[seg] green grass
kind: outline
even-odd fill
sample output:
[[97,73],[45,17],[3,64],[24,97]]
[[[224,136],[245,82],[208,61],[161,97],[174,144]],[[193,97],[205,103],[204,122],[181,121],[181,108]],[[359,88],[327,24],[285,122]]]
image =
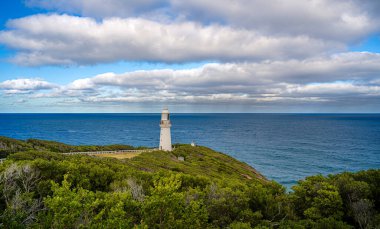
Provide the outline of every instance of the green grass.
[[[192,175],[204,175],[210,177],[223,179],[222,178],[246,179],[248,180],[256,178],[263,180],[267,180],[260,173],[248,165],[229,156],[212,150],[206,147],[199,146],[193,147],[189,145],[178,145],[174,151],[170,152],[161,151],[145,152],[125,162],[129,163],[138,168],[145,171],[162,171],[169,170],[177,172],[181,172]],[[177,160],[179,156],[184,157],[184,161]]]

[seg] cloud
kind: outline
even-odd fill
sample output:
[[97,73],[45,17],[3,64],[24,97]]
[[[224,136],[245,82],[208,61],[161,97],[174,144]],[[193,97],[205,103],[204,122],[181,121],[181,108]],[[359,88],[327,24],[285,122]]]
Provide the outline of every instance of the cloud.
[[233,1],[229,0],[211,1],[194,0],[190,1],[172,0],[173,6],[176,10],[182,11],[188,18],[196,21],[211,22],[219,21],[236,27],[240,27],[257,30],[267,34],[292,35],[304,35],[315,38],[345,42],[355,42],[373,32],[379,32],[379,15],[370,14],[375,1],[366,0],[362,1],[319,0],[304,1],[304,0],[273,1],[257,0],[241,0]]
[[53,65],[64,66],[91,65],[121,61],[137,61],[174,63],[209,62],[200,67],[179,70],[171,69],[141,70],[119,74],[111,72],[74,80],[66,85],[57,85],[41,79],[24,79],[6,80],[0,84],[0,92],[16,99],[20,97],[26,101],[39,101],[42,105],[46,100],[53,104],[72,104],[78,107],[124,106],[128,104],[180,104],[205,105],[220,104],[241,104],[245,107],[289,107],[295,104],[338,107],[351,107],[369,104],[373,107],[380,107],[380,54],[365,52],[348,52],[348,47],[380,32],[380,1],[362,0],[290,0],[286,1],[238,0],[203,1],[199,0],[180,1],[176,0],[130,0],[26,0],[27,6],[44,8],[53,12],[9,20],[4,30],[0,31],[0,43],[16,51],[11,60],[18,65],[35,66]]
[[302,35],[315,38],[352,42],[357,41],[372,32],[379,32],[380,18],[378,14],[380,7],[378,1],[368,0],[350,0],[346,1],[336,0],[313,0],[309,1],[301,0],[275,1],[257,0],[225,0],[215,1],[193,0],[184,1],[180,0],[161,0],[157,1],[147,0],[143,1],[105,0],[27,0],[28,5],[40,7],[61,12],[73,13],[96,18],[115,17],[136,17],[177,20],[196,21],[202,24],[225,24],[233,27],[250,29],[272,35],[276,34],[297,36]]
[[34,91],[45,90],[47,90],[52,89],[57,87],[56,85],[40,79],[15,79],[13,80],[7,80],[3,82],[0,83],[0,90],[7,94],[21,94],[30,93]]
[[291,106],[295,104],[317,104],[323,106],[341,103],[348,107],[366,104],[378,104],[380,100],[380,54],[364,53],[342,53],[342,54],[303,60],[265,61],[257,63],[220,63],[206,64],[200,67],[180,70],[168,69],[146,70],[129,72],[118,74],[110,72],[86,78],[78,79],[66,85],[62,85],[43,92],[34,93],[29,97],[37,99],[62,99],[75,98],[74,103],[100,106],[110,104],[117,105],[130,103],[203,104],[244,104],[248,106],[254,106],[259,104],[265,106]]
[[337,82],[327,83],[316,83],[304,85],[289,85],[286,90],[290,94],[295,94],[319,96],[326,97],[328,94],[331,98],[336,95],[343,95],[347,94],[352,96],[357,94],[370,95],[380,96],[380,85],[373,86],[371,85],[359,85],[352,82],[341,82]]
[[131,1],[117,0],[27,0],[27,5],[82,16],[75,16],[55,14],[42,14],[11,20],[7,24],[7,29],[0,31],[0,43],[18,51],[11,60],[16,64],[29,66],[52,65],[89,65],[122,61],[138,61],[180,63],[192,61],[208,61],[231,62],[293,59],[302,59],[344,51],[351,45],[360,43],[369,36],[380,32],[380,17],[377,11],[380,7],[377,1],[363,0],[309,0],[270,1],[258,0],[226,0],[214,1],[192,0],[188,1],[168,0],[152,1],[154,0]]
[[287,96],[295,93],[302,97],[300,94],[317,94],[321,97],[325,94],[348,93],[359,93],[366,94],[366,89],[369,93],[378,91],[378,85],[369,82],[380,78],[380,54],[360,53],[345,53],[324,58],[313,58],[306,60],[274,61],[266,61],[258,63],[241,63],[207,64],[199,68],[180,70],[165,69],[161,70],[138,71],[121,74],[108,73],[81,80],[81,82],[87,82],[87,86],[82,85],[82,87],[99,86],[107,87],[111,86],[120,88],[156,91],[162,90],[185,95],[199,95],[222,94],[230,93],[245,97],[266,97],[269,93],[278,96]]
[[302,58],[333,50],[342,50],[342,45],[336,43],[313,39],[306,36],[291,37],[285,36],[273,37],[261,35],[253,31],[216,25],[203,26],[192,22],[185,22],[165,24],[138,18],[121,19],[117,18],[109,18],[97,23],[94,19],[65,15],[37,15],[8,21],[8,30],[0,32],[0,42],[20,51],[13,60],[16,64],[33,66],[40,65],[80,65],[93,64],[123,60],[128,61],[150,61],[179,63],[189,61],[211,60],[232,61],[293,58]]

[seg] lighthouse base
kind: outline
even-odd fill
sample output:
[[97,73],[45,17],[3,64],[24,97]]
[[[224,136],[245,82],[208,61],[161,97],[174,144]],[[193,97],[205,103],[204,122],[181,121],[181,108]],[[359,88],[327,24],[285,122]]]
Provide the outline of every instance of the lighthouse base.
[[160,135],[160,142],[159,149],[165,151],[172,151],[171,137],[170,128],[161,128]]

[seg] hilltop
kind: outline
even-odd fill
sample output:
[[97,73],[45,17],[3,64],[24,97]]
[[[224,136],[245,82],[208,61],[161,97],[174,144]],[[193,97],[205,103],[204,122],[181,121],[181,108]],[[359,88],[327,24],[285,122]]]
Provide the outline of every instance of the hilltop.
[[42,151],[62,153],[74,152],[85,151],[94,151],[119,150],[124,149],[122,150],[137,149],[142,149],[145,147],[135,147],[128,145],[120,145],[122,144],[102,146],[96,145],[85,145],[75,146],[62,143],[54,141],[35,139],[19,140],[2,136],[0,136],[0,158],[4,158],[8,155],[18,152],[37,151]]
[[0,137],[0,148],[3,155],[7,155],[7,160],[0,165],[0,185],[1,189],[0,208],[0,227],[11,228],[160,228],[350,228],[370,228],[379,224],[380,170],[371,170],[354,173],[344,173],[325,177],[318,175],[306,178],[293,187],[293,193],[287,193],[285,188],[276,182],[268,180],[252,167],[229,156],[206,147],[177,144],[172,152],[158,151],[144,152],[132,158],[121,159],[100,157],[85,155],[68,155],[62,154],[72,151],[86,151],[136,149],[135,147],[124,145],[102,146],[72,146],[57,142],[32,139],[24,141]]
[[[110,158],[109,160],[117,164],[120,163],[142,171],[155,172],[162,171],[160,172],[170,171],[181,172],[192,175],[205,175],[216,178],[225,178],[227,177],[239,179],[257,179],[263,181],[267,180],[264,176],[248,165],[222,153],[217,152],[206,147],[199,146],[193,147],[189,145],[177,144],[172,152],[159,151],[149,152],[145,152],[136,156],[131,160],[117,160]],[[36,139],[20,140],[4,137],[0,137],[0,152],[3,155],[10,155],[10,159],[16,159],[42,156],[39,152],[44,152],[45,155],[52,155],[48,153],[62,153],[88,151],[129,150],[136,149],[145,149],[145,147],[135,147],[128,145],[92,146],[90,145],[74,146],[58,142]],[[59,159],[65,160],[69,156],[64,156]],[[183,157],[183,161],[177,158]],[[62,155],[53,155],[57,157]],[[94,159],[95,160],[103,160],[101,159]]]

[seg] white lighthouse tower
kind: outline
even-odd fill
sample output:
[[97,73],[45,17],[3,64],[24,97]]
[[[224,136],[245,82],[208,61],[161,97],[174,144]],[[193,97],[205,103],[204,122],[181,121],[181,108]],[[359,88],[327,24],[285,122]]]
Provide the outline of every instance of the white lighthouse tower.
[[160,134],[160,142],[159,149],[161,150],[168,151],[172,151],[171,137],[170,128],[171,127],[170,116],[169,112],[167,108],[164,108],[162,112],[160,126],[161,127]]

